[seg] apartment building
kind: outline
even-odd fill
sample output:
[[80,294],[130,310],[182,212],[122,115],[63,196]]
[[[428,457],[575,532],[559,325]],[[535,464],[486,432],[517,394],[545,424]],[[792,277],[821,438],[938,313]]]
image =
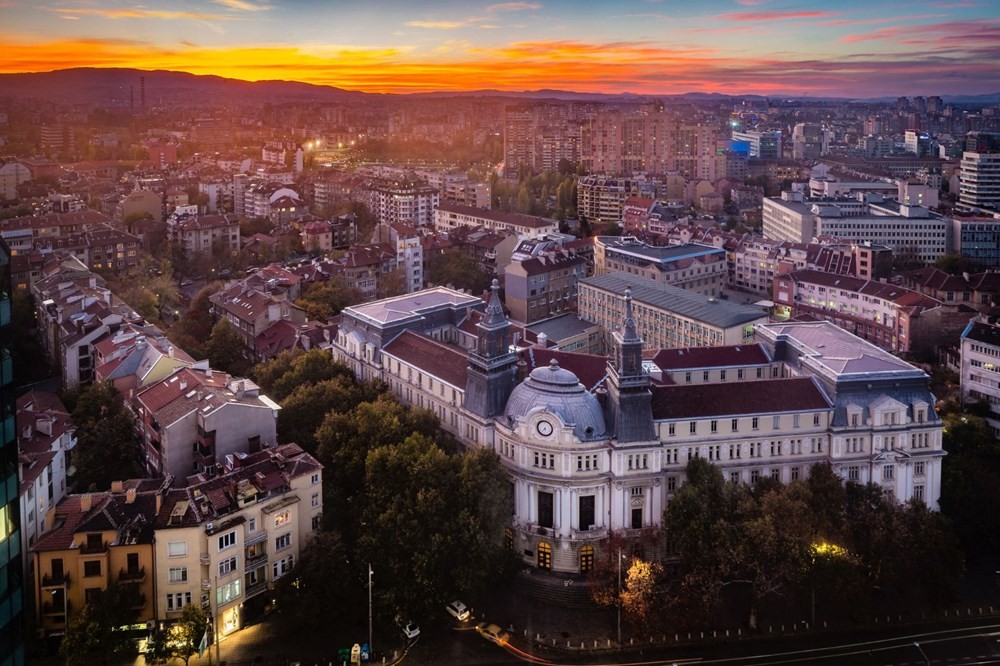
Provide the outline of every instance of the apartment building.
[[218,477],[200,480],[185,487],[166,490],[151,521],[156,536],[154,546],[156,591],[155,612],[160,622],[176,620],[185,605],[198,604],[212,617],[220,638],[244,627],[247,621],[258,617],[269,607],[275,582],[292,570],[311,534],[319,528],[322,512],[322,465],[294,443],[252,453],[236,453],[227,455]]
[[991,209],[996,211],[1000,206],[1000,151],[988,152],[973,152],[967,151],[962,154],[960,177],[959,206],[964,209],[969,210]]
[[[299,324],[304,323],[306,319],[305,311],[292,302],[298,293],[274,293],[270,287],[278,287],[278,280],[266,281],[262,284],[246,281],[238,282],[211,295],[209,299],[211,303],[210,313],[215,320],[226,318],[244,340],[244,355],[251,360],[260,360],[255,340],[266,329],[276,321],[285,320]],[[298,287],[298,276],[293,276]]]
[[577,303],[577,282],[586,276],[587,266],[584,259],[560,247],[553,248],[519,260],[512,260],[504,272],[505,302],[513,319],[524,324],[531,324],[567,311]]
[[397,181],[378,179],[367,183],[367,202],[372,213],[380,223],[401,223],[418,227],[429,227],[435,223],[435,211],[440,203],[440,193],[438,189],[416,181]]
[[240,217],[232,214],[200,215],[182,215],[171,216],[168,221],[168,228],[171,238],[180,246],[187,257],[191,258],[197,255],[210,255],[217,252],[238,253],[240,249]]
[[204,361],[189,367],[179,368],[167,377],[138,390],[130,399],[129,405],[135,415],[147,471],[152,476],[170,475],[182,479],[196,473],[213,474],[227,455],[257,451],[276,441],[276,419],[280,406],[260,392],[260,388],[248,379],[238,378],[211,369]]
[[752,342],[755,326],[768,321],[768,315],[762,308],[705,296],[664,283],[625,273],[619,272],[582,279],[578,286],[578,311],[581,318],[599,325],[606,331],[614,331],[624,315],[620,294],[631,289],[636,328],[647,349],[686,347],[712,347]]
[[780,318],[807,315],[833,322],[840,327],[887,350],[898,353],[917,353],[930,351],[937,345],[957,336],[975,314],[975,309],[961,304],[949,305],[918,292],[897,285],[811,270],[802,270],[775,277],[772,298],[775,304],[775,316]]
[[727,281],[726,251],[721,248],[695,243],[687,243],[680,245],[656,246],[647,244],[631,237],[597,236],[594,243],[594,276],[621,272],[634,275],[710,297],[719,297]]
[[424,260],[423,247],[421,243],[421,235],[416,228],[402,223],[380,223],[376,228],[372,238],[372,243],[384,244],[394,248],[396,252],[396,270],[402,270],[404,275],[404,285],[406,293],[410,293],[421,290],[424,285]]
[[579,179],[577,183],[577,213],[592,224],[622,224],[626,201],[633,197],[656,198],[657,183],[644,177],[615,177],[599,175],[589,175]]
[[449,203],[442,203],[435,212],[434,224],[435,230],[440,233],[447,233],[459,227],[480,227],[488,231],[503,232],[516,234],[520,238],[538,239],[550,234],[557,234],[559,230],[557,220],[517,213],[511,213]]

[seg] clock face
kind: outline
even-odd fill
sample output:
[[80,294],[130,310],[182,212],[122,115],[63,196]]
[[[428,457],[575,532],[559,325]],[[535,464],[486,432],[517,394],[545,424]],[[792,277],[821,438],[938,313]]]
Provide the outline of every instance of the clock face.
[[543,436],[547,436],[551,435],[553,431],[553,427],[551,423],[547,421],[543,420],[539,421],[536,427],[538,432]]

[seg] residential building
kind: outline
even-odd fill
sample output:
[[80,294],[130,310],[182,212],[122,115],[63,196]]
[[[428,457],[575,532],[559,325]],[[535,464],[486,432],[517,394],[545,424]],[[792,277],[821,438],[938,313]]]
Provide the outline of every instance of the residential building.
[[949,305],[923,294],[897,285],[811,270],[799,270],[775,277],[772,298],[775,305],[775,316],[780,318],[808,316],[829,321],[859,337],[894,353],[924,353],[932,351],[934,347],[956,337],[975,314],[975,309],[961,304]]
[[902,286],[917,291],[947,304],[963,304],[977,309],[982,312],[988,312],[1000,302],[1000,273],[994,270],[970,274],[953,275],[936,268],[929,267],[902,273]]
[[0,534],[0,578],[4,583],[0,591],[0,604],[5,610],[0,616],[0,663],[21,666],[25,663],[24,644],[24,558],[28,557],[22,547],[20,504],[18,493],[18,466],[13,463],[18,453],[15,427],[11,420],[16,414],[16,398],[12,359],[9,351],[12,347],[11,296],[10,251],[6,243],[0,240],[0,347],[3,351],[0,360],[0,401],[6,422],[0,437],[0,451],[9,464],[4,466],[3,486],[6,490],[0,500],[0,518],[5,528]]
[[961,335],[961,355],[960,384],[962,397],[966,404],[981,401],[988,405],[989,410],[985,417],[988,424],[995,435],[1000,435],[1000,327],[979,318],[969,322]]
[[379,222],[390,223],[402,223],[417,227],[429,227],[435,223],[435,212],[440,202],[440,193],[437,189],[416,181],[395,181],[384,179],[378,179],[368,183],[367,188],[369,209]]
[[992,152],[964,152],[961,161],[959,201],[959,207],[968,210],[990,209],[995,210],[1000,209],[1000,149]]
[[168,229],[172,238],[189,258],[200,254],[206,255],[222,252],[231,253],[240,251],[240,217],[230,214],[204,215],[189,215],[184,214],[171,216],[168,220]]
[[457,204],[443,203],[435,211],[434,227],[437,232],[449,232],[459,227],[481,227],[488,231],[507,232],[515,234],[520,238],[538,239],[558,232],[558,223],[555,219],[477,208]]
[[156,593],[155,602],[156,618],[169,623],[179,618],[184,605],[200,605],[212,618],[220,639],[263,615],[265,608],[271,608],[275,583],[291,571],[312,534],[319,528],[322,514],[322,465],[293,443],[251,453],[239,453],[226,456],[218,476],[209,479],[199,478],[185,487],[166,489],[151,523],[155,528]]
[[227,455],[257,451],[276,442],[276,422],[279,406],[260,392],[260,388],[248,379],[234,377],[219,371],[213,371],[205,361],[190,367],[179,368],[167,377],[137,390],[129,401],[136,418],[147,471],[152,476],[171,476],[182,479],[196,473],[214,474]]
[[579,179],[577,183],[577,213],[592,224],[618,224],[622,223],[626,200],[632,197],[656,198],[656,183],[643,177],[633,178],[620,178],[597,175],[589,175]]
[[754,327],[768,321],[767,311],[759,307],[716,298],[623,272],[617,272],[583,279],[578,284],[578,311],[581,318],[599,325],[607,332],[615,330],[616,324],[623,317],[621,295],[627,287],[631,290],[636,329],[642,337],[646,349],[735,345],[753,341]]
[[376,228],[371,242],[385,244],[396,249],[396,271],[402,271],[405,292],[410,293],[424,289],[424,259],[421,235],[417,229],[411,226],[399,222],[390,224],[380,223]]
[[315,254],[324,254],[333,250],[333,238],[332,227],[329,222],[321,220],[317,220],[304,224],[300,233],[302,240],[302,247],[308,252]]
[[628,273],[711,297],[720,296],[727,281],[726,253],[724,249],[696,243],[686,243],[681,245],[653,246],[631,237],[597,236],[594,245],[594,276],[620,272]]
[[28,168],[23,164],[15,160],[0,164],[0,200],[12,200],[17,198],[17,188],[20,184],[31,180],[31,174]]
[[[255,362],[259,360],[255,344],[256,338],[269,326],[279,320],[288,320],[294,323],[304,323],[306,318],[305,311],[293,303],[296,296],[290,296],[286,292],[272,293],[273,289],[279,286],[277,277],[273,282],[269,279],[262,284],[244,281],[235,283],[211,295],[209,299],[211,303],[210,313],[215,320],[222,318],[228,320],[244,341],[244,355]],[[293,275],[296,285],[299,279]]]
[[535,167],[535,153],[536,133],[534,109],[529,105],[517,105],[504,108],[504,175],[509,178],[516,178],[521,169],[527,169],[530,173]]
[[526,324],[531,324],[565,312],[576,305],[578,281],[586,276],[587,266],[584,259],[553,243],[547,249],[510,262],[504,271],[505,301],[513,320]]
[[136,623],[145,623],[154,619],[154,527],[151,518],[155,516],[158,499],[156,489],[159,482],[134,481],[127,484],[115,481],[111,491],[67,496],[49,512],[45,533],[35,544],[31,552],[35,577],[35,622],[40,632],[47,636],[64,634],[72,616],[80,611],[87,602],[113,584],[121,586],[128,604],[136,616]]

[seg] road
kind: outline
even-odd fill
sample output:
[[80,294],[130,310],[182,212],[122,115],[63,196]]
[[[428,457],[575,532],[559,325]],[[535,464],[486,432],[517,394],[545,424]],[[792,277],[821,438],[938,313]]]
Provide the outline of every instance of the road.
[[[674,648],[655,648],[621,654],[612,652],[590,655],[531,650],[523,639],[515,636],[512,647],[522,648],[522,652],[493,645],[471,630],[433,633],[422,637],[403,658],[403,664],[469,664],[481,666],[526,663],[592,666],[606,664],[637,666],[654,666],[676,664],[720,664],[750,666],[762,666],[774,664],[822,664],[858,666],[957,666],[961,664],[1000,664],[1000,622],[991,619],[960,625],[939,625],[918,629],[898,628],[888,631],[747,640],[736,642]],[[527,652],[532,652],[537,659],[529,659]]]

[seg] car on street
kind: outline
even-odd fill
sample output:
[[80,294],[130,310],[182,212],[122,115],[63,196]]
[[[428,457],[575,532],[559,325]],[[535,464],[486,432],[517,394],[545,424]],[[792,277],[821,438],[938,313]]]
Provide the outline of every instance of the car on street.
[[470,611],[461,601],[456,600],[448,604],[446,608],[449,613],[459,621],[463,622],[470,618]]
[[183,287],[190,286],[194,284],[193,280],[189,279],[185,279],[180,282],[180,286]]
[[413,640],[420,636],[420,627],[414,621],[405,620],[403,616],[397,614],[395,617],[395,622],[407,640]]
[[509,642],[510,634],[499,626],[494,624],[479,623],[476,628],[477,632],[486,639],[498,645],[504,645]]

